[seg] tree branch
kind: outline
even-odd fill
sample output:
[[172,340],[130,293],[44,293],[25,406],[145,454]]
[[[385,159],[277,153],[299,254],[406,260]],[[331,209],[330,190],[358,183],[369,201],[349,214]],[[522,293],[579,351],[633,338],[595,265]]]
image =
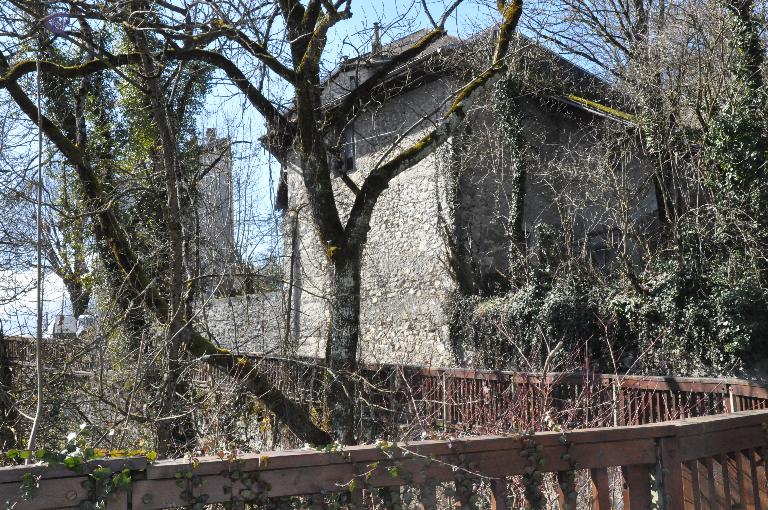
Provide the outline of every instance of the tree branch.
[[[144,295],[147,307],[159,321],[166,321],[169,315],[168,304],[154,284],[148,279],[123,230],[101,187],[95,172],[85,159],[83,152],[63,134],[61,130],[45,115],[41,115],[41,126],[46,135],[75,167],[85,196],[98,212],[93,216],[97,239],[106,243],[118,266],[124,274],[128,285],[140,295]],[[235,356],[232,352],[218,347],[208,339],[191,329],[189,349],[191,354],[230,374],[242,377],[248,389],[298,437],[313,444],[329,444],[332,437],[311,422],[307,410],[289,399],[269,382],[257,369],[256,365],[247,358]],[[6,81],[4,86],[21,109],[30,119],[38,119],[38,109],[15,80]]]
[[333,126],[345,123],[359,101],[369,95],[373,89],[382,84],[391,72],[420,55],[433,43],[447,34],[444,29],[438,27],[428,33],[412,46],[391,59],[377,70],[367,79],[344,97],[338,105],[328,109],[327,114],[327,126]]
[[448,110],[439,124],[428,133],[392,159],[373,170],[365,180],[351,210],[345,230],[350,248],[361,245],[365,242],[370,225],[370,218],[379,196],[388,186],[390,181],[402,172],[418,163],[434,152],[437,148],[448,140],[465,118],[464,109],[466,101],[492,78],[506,69],[505,57],[508,51],[511,37],[519,21],[522,11],[522,0],[513,0],[509,6],[500,5],[503,20],[497,38],[491,66],[484,72],[460,89]]
[[[249,101],[265,118],[269,125],[269,140],[270,148],[276,155],[285,154],[293,141],[295,131],[291,122],[252,84],[241,70],[231,60],[220,54],[212,51],[194,48],[171,49],[153,57],[169,60],[191,61],[198,60],[206,62],[222,70],[233,83],[246,97]],[[103,58],[95,59],[77,65],[67,66],[48,61],[40,61],[40,71],[62,77],[79,77],[89,75],[116,67],[141,63],[141,53],[125,53],[127,54],[107,55]],[[36,70],[36,60],[24,60],[10,67],[0,78],[0,89],[7,88],[8,84]]]

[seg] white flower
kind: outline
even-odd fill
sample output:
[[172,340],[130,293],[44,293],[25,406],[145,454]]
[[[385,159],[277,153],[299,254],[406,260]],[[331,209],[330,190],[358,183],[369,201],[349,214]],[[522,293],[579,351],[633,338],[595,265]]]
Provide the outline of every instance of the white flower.
[[67,441],[70,442],[74,440],[77,436],[77,433],[75,432],[70,432],[67,436]]
[[84,430],[86,427],[87,426],[86,423],[81,423],[79,427],[81,429],[79,430]]

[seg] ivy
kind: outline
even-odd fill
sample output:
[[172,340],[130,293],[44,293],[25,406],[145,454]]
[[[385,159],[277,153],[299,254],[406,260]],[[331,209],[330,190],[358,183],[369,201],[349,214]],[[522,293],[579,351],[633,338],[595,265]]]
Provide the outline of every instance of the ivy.
[[636,277],[643,292],[637,292],[626,280],[606,278],[571,260],[547,270],[539,267],[527,270],[519,287],[497,296],[485,298],[455,294],[447,305],[454,354],[462,363],[494,369],[541,370],[552,345],[561,340],[565,346],[554,361],[559,371],[578,370],[587,358],[591,369],[608,373],[632,371],[636,373],[702,376],[746,373],[754,363],[768,355],[768,347],[763,340],[768,333],[768,316],[765,312],[768,294],[751,255],[725,249],[713,238],[702,254],[698,235],[679,236],[676,251],[652,261]]
[[[77,473],[88,474],[83,486],[86,490],[87,498],[79,504],[78,508],[85,510],[106,509],[109,496],[119,490],[129,490],[133,481],[130,469],[114,470],[110,467],[99,463],[98,461],[114,458],[135,457],[145,457],[148,462],[153,462],[158,454],[153,451],[94,448],[87,446],[84,423],[78,432],[71,432],[67,437],[62,448],[58,450],[39,448],[35,450],[23,449],[11,449],[2,454],[5,459],[13,462],[32,461],[50,466],[62,466]],[[34,475],[28,472],[22,475],[20,490],[21,500],[28,501],[33,499],[39,488],[42,475]]]
[[543,474],[542,469],[544,465],[543,453],[543,445],[536,443],[532,432],[522,434],[523,449],[520,452],[527,460],[522,477],[525,497],[529,504],[531,509],[543,509],[546,505],[546,501],[542,489]]

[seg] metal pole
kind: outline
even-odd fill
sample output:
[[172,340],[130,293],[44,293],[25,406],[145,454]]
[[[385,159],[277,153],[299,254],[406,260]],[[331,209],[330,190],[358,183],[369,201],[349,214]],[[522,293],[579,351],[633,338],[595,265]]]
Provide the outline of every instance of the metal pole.
[[36,317],[36,330],[35,347],[37,376],[36,381],[36,390],[37,402],[35,416],[28,440],[27,449],[31,450],[35,448],[36,437],[43,411],[43,375],[42,352],[43,283],[42,258],[42,188],[43,184],[42,173],[42,150],[43,146],[42,131],[42,114],[40,96],[40,58],[38,54],[36,66],[36,98],[38,114],[38,150],[37,173],[36,219],[37,235],[37,251],[36,255],[37,271],[36,300],[37,304]]

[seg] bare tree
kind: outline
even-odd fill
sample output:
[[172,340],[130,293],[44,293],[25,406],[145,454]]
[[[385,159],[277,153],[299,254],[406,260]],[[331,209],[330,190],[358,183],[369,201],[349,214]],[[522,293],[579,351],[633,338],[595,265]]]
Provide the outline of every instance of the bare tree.
[[[203,62],[224,73],[264,118],[270,131],[266,142],[273,154],[286,159],[293,150],[301,167],[313,218],[334,273],[332,296],[333,320],[327,360],[329,369],[338,376],[331,383],[328,396],[332,431],[341,442],[352,443],[355,391],[351,375],[355,372],[359,335],[360,265],[372,212],[379,197],[392,179],[429,155],[455,132],[465,115],[468,98],[504,69],[509,39],[519,20],[522,2],[497,3],[502,20],[489,66],[458,89],[434,127],[413,144],[399,147],[367,176],[360,189],[354,189],[355,201],[344,223],[332,188],[331,141],[340,128],[361,112],[366,100],[399,67],[421,54],[430,44],[445,36],[445,22],[461,2],[453,2],[420,41],[398,54],[331,108],[322,107],[322,65],[329,31],[341,21],[352,17],[351,1],[330,2],[311,0],[306,5],[290,0],[249,7],[181,7],[168,3],[133,2],[101,8],[63,0],[59,6],[80,22],[81,30],[64,31],[62,37],[89,50],[89,60],[69,66],[55,61],[40,61],[40,72],[74,80],[100,72],[114,73],[146,94],[159,135],[162,166],[164,170],[171,281],[160,290],[130,244],[124,222],[105,190],[105,181],[115,170],[97,171],[92,156],[56,122],[44,115],[41,128],[76,171],[83,202],[89,204],[96,241],[105,247],[102,258],[121,273],[131,301],[142,302],[167,329],[170,362],[181,352],[188,352],[230,371],[244,373],[251,390],[299,436],[314,443],[327,443],[330,437],[311,423],[306,412],[277,392],[248,360],[234,358],[195,331],[185,317],[183,298],[183,225],[178,224],[178,164],[173,129],[167,121],[167,99],[156,76],[158,69],[171,63]],[[37,119],[37,110],[20,81],[35,70],[36,61],[17,61],[3,53],[1,85],[30,119]],[[123,31],[135,50],[122,53],[94,37],[90,22],[104,29]],[[276,80],[292,88],[294,109],[290,118],[282,106],[283,96],[267,97],[266,84]],[[18,13],[36,22],[27,26],[34,32],[46,20],[35,14],[36,2],[12,2]],[[254,70],[262,75],[254,82],[247,76]],[[139,80],[122,69],[137,69]]]

